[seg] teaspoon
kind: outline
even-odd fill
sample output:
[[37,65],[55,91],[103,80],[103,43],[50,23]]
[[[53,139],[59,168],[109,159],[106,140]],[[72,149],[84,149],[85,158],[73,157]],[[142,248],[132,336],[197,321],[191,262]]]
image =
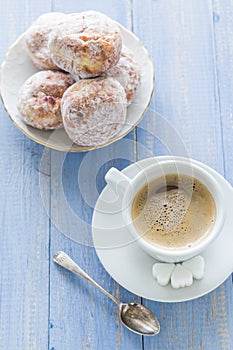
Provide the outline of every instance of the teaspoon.
[[160,332],[160,325],[157,319],[153,313],[149,309],[142,305],[137,303],[132,302],[128,303],[121,303],[119,300],[104,289],[97,283],[85,272],[65,253],[59,250],[53,257],[53,261],[64,268],[82,277],[100,290],[114,302],[118,305],[118,309],[119,317],[122,323],[130,330],[138,334],[149,336],[154,336]]

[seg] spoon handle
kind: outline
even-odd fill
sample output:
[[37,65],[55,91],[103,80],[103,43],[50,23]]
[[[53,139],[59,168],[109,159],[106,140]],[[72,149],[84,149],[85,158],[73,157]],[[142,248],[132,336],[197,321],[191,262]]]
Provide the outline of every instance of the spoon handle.
[[53,257],[53,261],[64,268],[78,275],[86,280],[96,287],[118,305],[120,304],[120,301],[103,288],[96,282],[85,272],[65,253],[62,251],[58,251]]

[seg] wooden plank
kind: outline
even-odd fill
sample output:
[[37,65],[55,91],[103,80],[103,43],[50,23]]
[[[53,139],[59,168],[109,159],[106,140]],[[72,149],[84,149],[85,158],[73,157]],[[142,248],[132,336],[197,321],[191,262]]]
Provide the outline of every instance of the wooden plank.
[[[49,220],[44,210],[40,199],[39,182],[39,165],[43,148],[25,137],[22,133],[15,128],[1,105],[0,109],[1,117],[0,137],[1,141],[0,156],[0,174],[1,180],[0,203],[1,242],[0,251],[0,349],[46,349],[48,345],[48,303],[49,297],[48,293],[49,259]],[[50,1],[41,1],[37,4],[30,4],[26,1],[16,1],[1,2],[0,19],[2,36],[0,52],[1,59],[3,59],[8,47],[26,28],[31,21],[43,11],[50,11]],[[50,177],[47,176],[46,184],[50,189]],[[49,166],[46,170],[49,175]]]
[[[24,138],[5,117],[1,130],[1,139],[4,145],[1,149],[0,154],[1,163],[0,168],[1,183],[3,190],[0,195],[1,211],[1,236],[0,259],[1,274],[0,283],[1,287],[0,308],[0,348],[18,349],[25,348],[35,349],[46,348],[48,340],[47,326],[48,322],[48,279],[49,263],[48,259],[49,223],[48,218],[43,209],[40,197],[38,182],[38,169],[42,148]],[[1,115],[5,114],[1,107]]]
[[[232,100],[233,78],[232,72],[233,62],[233,45],[232,41],[233,31],[233,23],[232,19],[233,3],[229,0],[222,3],[217,0],[213,0],[213,16],[216,54],[217,76],[217,86],[219,94],[219,105],[222,127],[223,150],[224,168],[224,172],[225,176],[230,183],[233,184],[233,157],[232,153],[233,131],[233,105]],[[222,291],[220,299],[222,306],[221,312],[216,313],[222,320],[222,325],[218,332],[222,348],[231,349],[233,348],[233,323],[232,314],[229,310],[233,308],[232,302],[233,298],[233,294],[232,283],[229,282],[229,287],[226,294]]]
[[[222,149],[221,140],[220,124],[218,119],[219,113],[219,107],[216,98],[216,90],[215,81],[216,77],[213,42],[213,31],[211,5],[211,1],[173,1],[148,1],[141,3],[135,0],[133,9],[135,22],[134,27],[136,33],[151,51],[156,73],[154,98],[151,107],[152,112],[148,114],[139,127],[155,131],[157,138],[167,141],[169,135],[165,135],[170,123],[174,128],[174,142],[170,139],[169,149],[165,153],[177,154],[176,138],[179,140],[179,134],[185,145],[187,154],[206,163],[222,172],[223,168],[220,149]],[[156,154],[165,154],[164,148],[155,139],[153,147],[153,138],[148,136],[147,143],[149,148]],[[154,109],[166,119],[161,118],[157,121],[153,113]],[[144,137],[140,140],[140,132],[137,140],[144,144]],[[211,153],[211,157],[206,155],[205,150]]]
[[[150,152],[156,155],[165,154],[180,154],[180,149],[175,142],[180,140],[178,134],[184,142],[188,153],[191,157],[202,161],[224,174],[224,160],[230,170],[233,162],[227,161],[226,150],[223,159],[222,134],[220,114],[220,106],[217,70],[215,56],[215,50],[212,7],[211,1],[146,1],[142,2],[135,0],[133,6],[134,31],[148,47],[151,51],[155,67],[156,75],[154,100],[151,106],[166,118],[154,119],[151,111],[139,126],[145,129],[154,131],[157,139],[138,129],[137,134],[137,141],[144,145]],[[161,334],[157,337],[144,339],[144,349],[232,349],[232,318],[230,310],[232,309],[232,286],[230,278],[220,288],[206,296],[191,302],[176,304],[163,304],[145,301],[146,305],[157,310],[158,317],[161,322]],[[224,144],[228,149],[228,155],[231,151],[232,131],[232,115],[228,111],[228,120],[223,123],[223,135],[229,136],[224,138]],[[228,26],[225,22],[220,35],[225,36],[225,32],[229,31],[232,9],[228,5],[226,14],[228,21]],[[168,132],[166,124],[175,128],[173,138]],[[138,159],[145,155],[145,151],[141,154],[141,146],[138,145]],[[225,77],[221,75],[222,85],[227,83]],[[169,145],[168,151],[158,139],[165,141],[165,146]],[[227,51],[223,50],[221,58],[227,57]],[[230,62],[224,62],[221,66],[230,67]],[[230,33],[227,44],[232,46]],[[225,103],[225,109],[227,104],[231,106],[229,98]],[[226,10],[225,4],[221,4],[221,8]],[[229,85],[233,83],[228,77]],[[219,37],[219,48],[222,43]],[[230,87],[226,84],[225,89]],[[227,74],[226,67],[224,71]]]
[[[51,307],[50,321],[53,326],[50,330],[50,347],[57,350],[65,348],[74,350],[77,343],[83,349],[109,348],[124,349],[126,348],[141,349],[141,338],[136,336],[121,327],[118,319],[116,306],[98,291],[84,281],[57,267],[51,264],[51,299],[50,303]],[[84,235],[88,234],[87,239],[89,243],[90,232],[91,214],[90,209],[81,197],[77,182],[78,172],[85,156],[76,154],[68,154],[63,167],[63,186],[60,182],[59,177],[60,166],[57,166],[60,162],[61,153],[57,152],[52,152],[52,165],[51,169],[52,189],[53,194],[51,199],[52,213],[52,218],[54,217],[58,226],[62,225],[66,230],[62,229],[63,233],[73,236],[73,225],[63,215],[62,202],[60,195],[59,187],[62,186],[69,204],[77,215],[77,221],[76,230],[81,231]],[[57,251],[62,249],[72,256],[81,266],[86,271],[103,286],[112,293],[120,297],[123,301],[130,300],[138,300],[138,297],[132,295],[117,285],[104,270],[97,258],[95,251],[92,247],[76,243],[65,237],[52,226],[51,241],[51,256]],[[87,181],[87,187],[90,180],[90,187],[92,187],[91,182],[95,180],[95,175],[98,170],[98,161],[101,151],[96,152],[96,160],[89,165],[89,175]],[[103,173],[103,167],[98,177],[99,185],[99,190],[104,186]],[[111,152],[115,151],[116,156],[119,151],[113,146]],[[82,225],[79,221],[78,217],[85,221]]]
[[[51,278],[50,317],[51,327],[49,348],[58,350],[69,349],[142,349],[142,338],[121,327],[117,314],[116,306],[97,290],[81,279],[52,264],[50,274]],[[69,236],[75,234],[74,227],[77,232],[81,232],[85,237],[86,242],[90,244],[91,229],[90,224],[95,198],[95,183],[99,191],[104,187],[104,175],[107,169],[113,165],[122,168],[132,160],[135,160],[134,145],[134,133],[128,136],[129,142],[127,146],[121,141],[100,150],[94,151],[89,154],[71,154],[67,155],[63,168],[62,185],[58,174],[61,169],[60,163],[63,156],[60,152],[52,152],[51,161],[51,186],[52,191],[51,202],[51,213],[58,227],[62,227],[62,231]],[[51,226],[51,256],[58,250],[64,250],[74,258],[81,266],[85,270],[105,288],[123,300],[138,300],[138,298],[118,286],[104,270],[97,257],[94,248],[72,241],[57,231],[57,227]],[[54,11],[75,12],[91,9],[103,12],[130,28],[131,22],[130,1],[113,1],[105,2],[83,1],[75,5],[72,1],[63,2],[55,0],[54,5]],[[76,227],[66,217],[69,215],[62,215],[62,210],[63,201],[60,189],[61,185],[65,193],[67,202],[77,216]],[[84,190],[84,198],[81,197],[78,181],[79,168],[87,161],[87,173],[81,185]],[[86,204],[85,199],[91,201],[90,205]],[[83,219],[84,223],[80,223],[79,219]],[[90,156],[89,161],[84,157]],[[81,239],[76,237],[76,241]]]
[[226,177],[233,185],[233,156],[232,152],[233,124],[233,102],[232,98],[233,84],[233,76],[232,72],[233,62],[233,44],[232,40],[233,34],[233,23],[232,19],[233,3],[229,0],[222,2],[215,0],[213,2],[213,10],[214,32],[215,36],[216,58],[217,70],[218,76],[217,85],[220,99],[219,100],[219,106],[222,124],[224,155],[224,164]]

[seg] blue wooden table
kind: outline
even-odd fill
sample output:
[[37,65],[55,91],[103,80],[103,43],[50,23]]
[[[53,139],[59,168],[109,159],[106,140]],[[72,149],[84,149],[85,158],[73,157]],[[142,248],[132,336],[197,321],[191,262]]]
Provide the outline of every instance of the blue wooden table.
[[[112,302],[84,281],[57,267],[51,261],[52,255],[58,250],[66,250],[90,275],[111,292],[123,300],[141,300],[122,288],[108,275],[100,263],[93,247],[75,242],[67,236],[68,222],[60,222],[60,186],[57,177],[64,154],[46,149],[30,140],[16,129],[1,106],[0,137],[0,176],[1,180],[0,201],[1,244],[0,251],[0,350],[64,350],[95,349],[99,350],[118,349],[126,350],[183,349],[233,349],[233,291],[231,278],[211,293],[196,300],[182,303],[166,304],[146,300],[142,301],[155,312],[161,323],[161,333],[155,337],[143,338],[124,329],[119,322],[116,309]],[[227,0],[94,0],[78,1],[44,0],[36,1],[18,0],[0,0],[1,41],[0,60],[3,60],[9,46],[31,23],[40,14],[51,11],[72,12],[94,9],[105,13],[118,21],[137,35],[151,54],[156,72],[154,96],[148,112],[138,128],[128,135],[129,144],[127,158],[123,157],[125,144],[121,140],[105,149],[108,160],[97,170],[97,161],[102,151],[95,151],[96,161],[91,163],[86,181],[94,181],[99,192],[104,186],[104,173],[113,165],[121,169],[133,161],[153,155],[180,153],[176,142],[167,136],[163,123],[179,134],[189,155],[212,166],[233,184],[233,0]],[[80,195],[78,183],[78,172],[86,154],[67,154],[62,169],[62,183],[67,202],[78,217],[91,224],[92,209]],[[152,121],[150,114],[156,111],[165,117],[157,127],[156,138],[145,130],[150,130]],[[43,181],[44,199],[47,204],[47,213],[42,202],[39,180]],[[81,232],[84,228],[79,220],[76,229]],[[87,198],[91,198],[91,187],[87,186]],[[42,155],[45,161],[41,170]]]

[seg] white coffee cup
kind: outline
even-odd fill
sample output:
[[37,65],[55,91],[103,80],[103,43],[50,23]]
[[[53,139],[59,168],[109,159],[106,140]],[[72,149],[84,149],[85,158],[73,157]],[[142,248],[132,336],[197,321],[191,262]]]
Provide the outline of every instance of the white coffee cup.
[[[131,179],[115,168],[111,168],[105,175],[105,179],[108,184],[121,199],[121,210],[124,223],[127,228],[143,250],[153,257],[161,261],[170,262],[180,262],[191,258],[199,254],[207,248],[219,234],[221,232],[224,222],[226,212],[223,194],[222,190],[219,184],[211,174],[203,168],[189,159],[188,158],[178,159],[175,158],[162,161],[160,161],[140,170],[138,174],[132,179]],[[198,242],[190,247],[183,247],[167,248],[167,247],[148,242],[148,240],[143,239],[142,235],[138,232],[134,225],[132,217],[132,206],[134,198],[140,189],[146,184],[159,177],[175,173],[190,176],[200,181],[210,192],[214,200],[216,208],[216,220],[210,232]]]

